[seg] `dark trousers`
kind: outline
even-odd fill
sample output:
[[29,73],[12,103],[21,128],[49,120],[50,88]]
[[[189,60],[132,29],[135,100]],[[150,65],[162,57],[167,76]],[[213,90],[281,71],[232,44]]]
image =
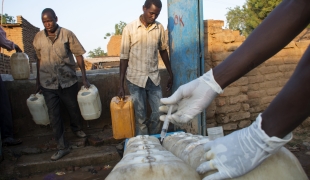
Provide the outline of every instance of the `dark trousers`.
[[2,80],[1,75],[0,76],[0,120],[1,134],[1,138],[4,139],[10,137],[14,138],[13,137],[13,126],[11,108],[10,103],[7,91]]
[[69,147],[69,143],[65,140],[64,135],[64,122],[62,118],[61,119],[60,108],[60,101],[61,103],[62,101],[66,108],[69,113],[70,119],[70,125],[73,132],[81,130],[82,126],[82,118],[77,100],[78,88],[78,83],[76,83],[70,87],[62,89],[60,85],[58,89],[50,89],[42,88],[43,93],[46,104],[48,108],[48,112],[50,121],[53,131],[54,137],[58,144],[58,149],[65,149]]

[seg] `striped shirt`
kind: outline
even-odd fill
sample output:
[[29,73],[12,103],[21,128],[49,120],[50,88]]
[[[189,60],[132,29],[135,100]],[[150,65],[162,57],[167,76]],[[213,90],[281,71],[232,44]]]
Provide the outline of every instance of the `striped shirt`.
[[156,86],[160,84],[160,78],[158,68],[158,50],[166,50],[167,46],[165,38],[164,27],[160,23],[156,21],[150,26],[146,28],[139,19],[134,21],[126,25],[127,26],[123,29],[120,55],[120,59],[128,59],[128,65],[126,74],[126,78],[132,83],[140,87],[145,87],[148,78],[150,78]]
[[59,26],[55,33],[56,36],[53,42],[47,35],[47,33],[43,30],[37,33],[34,39],[33,43],[38,59],[40,59],[40,67],[39,71],[40,75],[40,79],[39,80],[42,87],[49,89],[58,89],[59,85],[63,88],[70,87],[77,82],[77,78],[75,69],[76,63],[73,54],[76,56],[82,55],[86,52],[73,32]]

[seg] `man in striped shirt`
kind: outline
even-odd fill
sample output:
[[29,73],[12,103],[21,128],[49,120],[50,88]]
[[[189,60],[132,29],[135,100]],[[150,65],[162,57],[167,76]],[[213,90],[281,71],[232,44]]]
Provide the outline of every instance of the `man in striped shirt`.
[[[159,111],[160,99],[162,96],[162,92],[160,84],[160,78],[158,68],[158,51],[159,51],[167,70],[170,75],[166,89],[168,92],[171,88],[173,83],[173,75],[170,64],[167,49],[167,45],[163,26],[159,22],[155,21],[160,13],[162,5],[160,0],[146,0],[143,6],[143,14],[136,20],[128,24],[123,30],[120,57],[120,84],[119,97],[123,98],[125,94],[124,85],[125,73],[126,75],[126,82],[130,93],[134,103],[136,127],[135,128],[136,135],[156,134],[160,132]],[[146,101],[147,99],[152,110],[151,118],[147,119],[147,106]]]

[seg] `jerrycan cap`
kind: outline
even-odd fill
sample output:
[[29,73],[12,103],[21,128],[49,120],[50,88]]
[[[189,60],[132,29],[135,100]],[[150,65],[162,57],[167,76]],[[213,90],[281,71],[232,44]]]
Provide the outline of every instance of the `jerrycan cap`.
[[39,99],[36,97],[32,97],[28,100],[33,101],[35,101]]
[[92,93],[90,92],[85,92],[81,93],[82,96],[86,96]]
[[38,99],[35,94],[31,94],[28,100],[30,101],[34,101],[38,100]]

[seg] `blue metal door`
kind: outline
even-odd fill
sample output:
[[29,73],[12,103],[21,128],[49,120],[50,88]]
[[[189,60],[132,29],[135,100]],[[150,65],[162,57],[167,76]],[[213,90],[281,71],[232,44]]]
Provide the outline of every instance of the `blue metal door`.
[[[169,48],[171,64],[174,75],[174,84],[172,88],[173,93],[178,87],[200,76],[204,71],[204,60],[203,55],[204,43],[203,39],[204,31],[202,7],[202,0],[168,0],[168,21],[169,43]],[[205,135],[205,113],[202,113],[195,118],[191,123],[183,127],[179,127],[179,129],[186,129],[186,131],[195,134],[201,134]]]

